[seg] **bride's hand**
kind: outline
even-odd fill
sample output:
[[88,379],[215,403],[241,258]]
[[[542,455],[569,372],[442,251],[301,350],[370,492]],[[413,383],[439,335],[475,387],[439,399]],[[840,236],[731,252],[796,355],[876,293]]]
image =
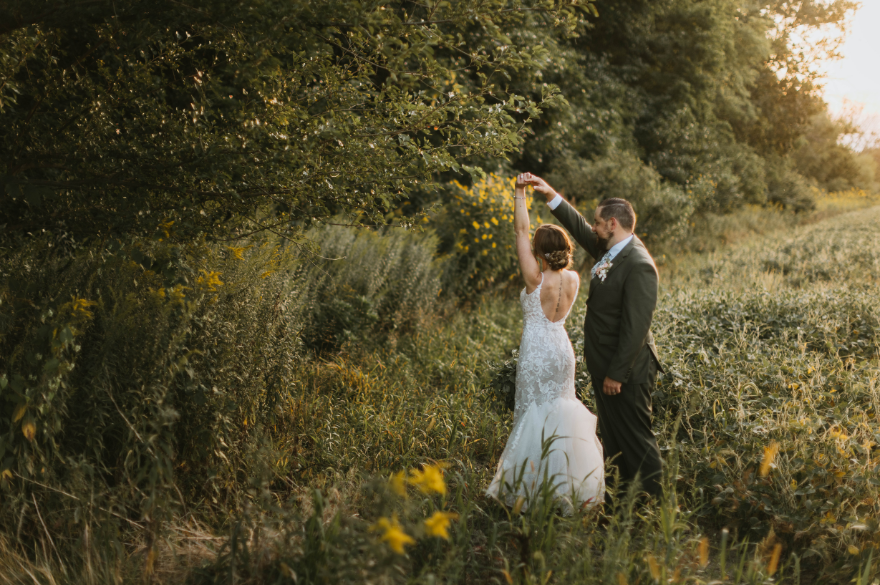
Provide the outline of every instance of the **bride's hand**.
[[537,175],[533,175],[532,173],[524,173],[516,177],[516,184],[517,188],[520,188],[520,181],[522,181],[523,186],[528,185],[534,189],[534,190],[544,194],[544,196],[556,197],[556,193],[550,185],[548,185],[546,181]]
[[528,173],[523,173],[516,176],[515,188],[518,190],[524,190],[529,184],[528,179],[532,176]]

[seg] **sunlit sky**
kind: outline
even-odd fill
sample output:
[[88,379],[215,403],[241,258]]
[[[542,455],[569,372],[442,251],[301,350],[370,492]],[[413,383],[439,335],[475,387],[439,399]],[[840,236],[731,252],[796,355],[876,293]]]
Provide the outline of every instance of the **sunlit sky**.
[[866,131],[880,134],[880,0],[861,0],[862,7],[850,18],[849,30],[841,50],[843,58],[826,64],[825,98],[833,115],[839,115],[847,111],[851,112],[861,106],[861,114],[855,118]]

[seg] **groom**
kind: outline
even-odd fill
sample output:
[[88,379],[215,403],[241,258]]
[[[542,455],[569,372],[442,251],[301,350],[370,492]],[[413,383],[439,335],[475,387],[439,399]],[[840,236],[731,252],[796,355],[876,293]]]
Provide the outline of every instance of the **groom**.
[[584,329],[585,360],[595,390],[599,426],[606,459],[612,459],[619,468],[622,480],[627,483],[639,476],[644,490],[653,495],[660,495],[662,466],[658,446],[651,428],[651,398],[658,370],[662,371],[650,329],[658,292],[658,273],[652,258],[643,244],[633,233],[636,219],[631,204],[623,199],[614,198],[603,200],[595,212],[592,228],[579,212],[554,191],[544,180],[534,175],[528,175],[528,184],[544,195],[552,213],[576,240],[598,262],[592,267]]

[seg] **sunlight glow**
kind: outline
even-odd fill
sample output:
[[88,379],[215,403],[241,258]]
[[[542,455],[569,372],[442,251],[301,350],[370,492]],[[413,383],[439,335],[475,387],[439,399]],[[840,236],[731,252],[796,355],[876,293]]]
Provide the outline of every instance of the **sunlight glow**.
[[848,117],[857,123],[868,133],[875,133],[875,138],[880,135],[880,32],[880,0],[862,0],[862,6],[850,20],[848,33],[841,49],[842,59],[825,64],[826,77],[824,95],[832,115]]

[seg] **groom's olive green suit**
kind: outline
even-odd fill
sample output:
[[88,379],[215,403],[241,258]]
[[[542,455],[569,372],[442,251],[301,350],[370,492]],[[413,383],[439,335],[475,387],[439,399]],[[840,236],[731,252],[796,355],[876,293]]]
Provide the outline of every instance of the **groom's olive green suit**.
[[[606,458],[618,466],[622,480],[628,481],[639,475],[647,492],[657,494],[660,490],[661,461],[656,439],[651,428],[651,399],[658,370],[662,371],[650,329],[658,292],[658,273],[652,258],[639,238],[634,238],[614,257],[604,279],[596,276],[590,280],[584,329],[584,357],[595,391],[599,428]],[[586,221],[576,209],[563,200],[552,213],[583,248],[596,260],[600,260],[607,250],[600,250],[596,235]],[[618,395],[604,395],[603,386],[606,377],[623,384]]]

